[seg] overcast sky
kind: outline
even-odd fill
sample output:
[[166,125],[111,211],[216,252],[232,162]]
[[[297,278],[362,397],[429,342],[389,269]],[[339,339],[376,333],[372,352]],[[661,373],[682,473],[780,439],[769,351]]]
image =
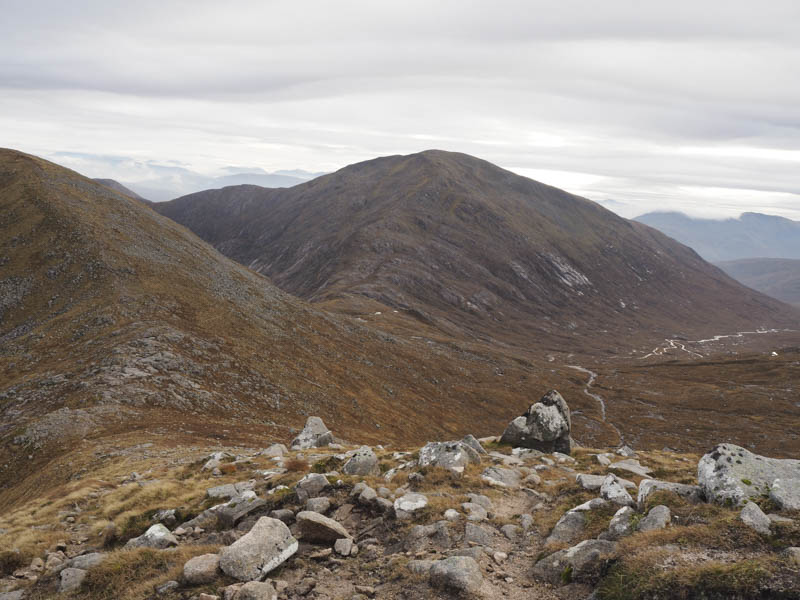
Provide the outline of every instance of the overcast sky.
[[800,3],[795,0],[656,2],[627,1],[543,2],[398,1],[186,2],[42,2],[0,0],[0,144],[41,155],[91,176],[156,184],[173,168],[213,177],[231,172],[229,168],[327,171],[377,156],[438,148],[471,153],[514,171],[591,198],[628,217],[654,210],[680,210],[701,216],[734,216],[749,210],[800,218]]

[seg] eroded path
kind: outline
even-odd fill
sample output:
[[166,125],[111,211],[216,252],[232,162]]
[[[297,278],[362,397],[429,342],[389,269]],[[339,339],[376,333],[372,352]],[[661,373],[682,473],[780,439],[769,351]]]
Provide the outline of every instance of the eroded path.
[[600,407],[601,421],[613,429],[619,438],[621,444],[623,443],[624,437],[621,431],[612,423],[607,420],[606,413],[606,406],[605,401],[602,396],[591,391],[591,388],[597,377],[597,373],[583,367],[575,365],[568,365],[569,368],[579,371],[588,375],[589,378],[583,391],[583,393],[597,401]]

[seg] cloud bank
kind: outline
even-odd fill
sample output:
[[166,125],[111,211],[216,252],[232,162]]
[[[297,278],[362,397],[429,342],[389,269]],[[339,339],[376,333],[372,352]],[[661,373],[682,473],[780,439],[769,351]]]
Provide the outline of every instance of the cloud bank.
[[46,156],[91,176],[131,181],[131,165],[181,169],[206,177],[224,176],[230,167],[271,172],[282,169],[329,171],[376,156],[439,148],[471,153],[517,172],[596,200],[627,217],[653,210],[681,210],[698,216],[734,216],[743,211],[758,211],[800,219],[800,63],[800,4],[776,0],[766,3],[731,1],[645,3],[633,1],[497,2],[201,2],[0,2],[0,144]]

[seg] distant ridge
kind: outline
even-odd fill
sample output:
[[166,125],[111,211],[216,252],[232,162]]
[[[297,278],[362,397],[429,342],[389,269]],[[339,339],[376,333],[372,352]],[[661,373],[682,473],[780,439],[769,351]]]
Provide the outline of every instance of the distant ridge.
[[94,178],[93,180],[100,184],[115,190],[138,200],[149,203],[149,201],[127,187],[113,179],[101,178]]
[[719,220],[694,218],[678,212],[654,212],[639,216],[635,220],[644,223],[689,246],[709,262],[716,262],[749,258],[781,258],[800,259],[800,222],[776,216],[750,212],[743,213],[739,218]]
[[800,260],[788,259],[757,258],[718,262],[718,266],[731,276],[747,286],[780,300],[800,307]]

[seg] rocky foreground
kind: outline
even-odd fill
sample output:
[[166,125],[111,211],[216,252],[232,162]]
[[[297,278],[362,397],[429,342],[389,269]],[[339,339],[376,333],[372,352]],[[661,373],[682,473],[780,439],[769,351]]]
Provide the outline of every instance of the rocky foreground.
[[200,600],[422,598],[800,598],[800,461],[759,456],[733,444],[721,444],[701,458],[664,451],[637,452],[627,446],[607,452],[575,446],[570,437],[570,411],[558,392],[549,392],[497,437],[436,442],[408,451],[352,445],[336,438],[320,419],[312,416],[288,449],[277,442],[263,449],[218,449],[214,452],[156,450],[144,443],[98,458],[98,471],[34,498],[26,507],[0,518],[0,600],[47,598],[152,598]]

